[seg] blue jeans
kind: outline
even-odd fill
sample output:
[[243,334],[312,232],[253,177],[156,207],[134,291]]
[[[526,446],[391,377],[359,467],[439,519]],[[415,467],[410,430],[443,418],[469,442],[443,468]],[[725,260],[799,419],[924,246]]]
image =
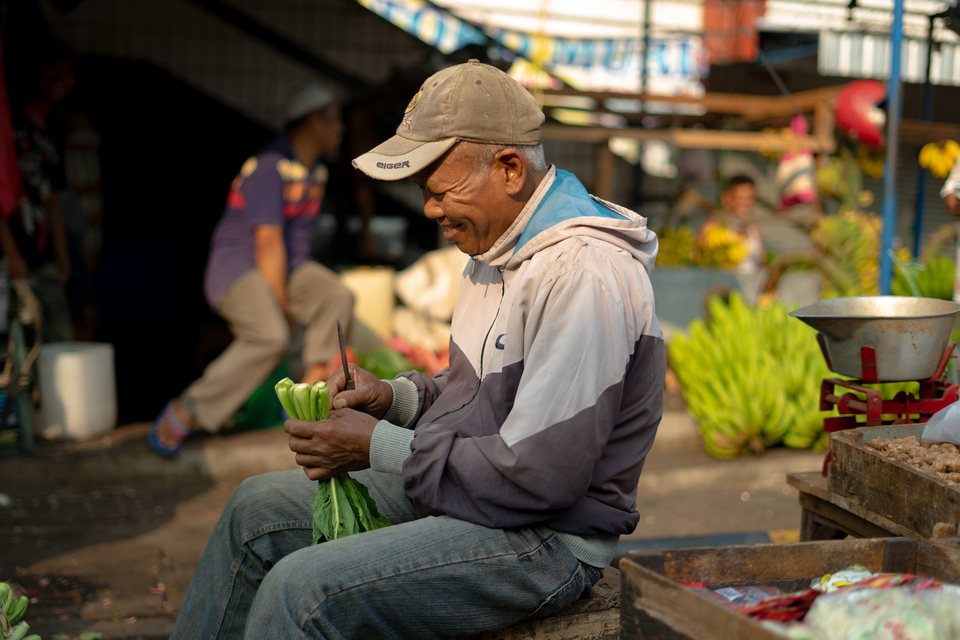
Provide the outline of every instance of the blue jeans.
[[369,471],[351,474],[366,486],[381,512],[393,526],[311,546],[312,525],[309,504],[318,486],[300,470],[266,474],[248,479],[233,494],[220,517],[193,577],[170,640],[323,638],[352,640],[457,637],[500,628],[522,620],[551,615],[590,591],[603,571],[580,563],[550,530],[542,528],[511,530],[492,529],[444,516],[420,518],[405,497],[400,476]]

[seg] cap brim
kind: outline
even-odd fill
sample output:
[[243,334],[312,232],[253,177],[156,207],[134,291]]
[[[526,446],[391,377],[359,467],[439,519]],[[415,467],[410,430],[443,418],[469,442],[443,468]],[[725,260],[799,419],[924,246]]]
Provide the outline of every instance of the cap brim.
[[354,159],[352,165],[371,177],[380,180],[398,180],[407,178],[426,168],[450,149],[457,141],[456,137],[430,142],[422,142],[411,140],[396,135],[370,151]]

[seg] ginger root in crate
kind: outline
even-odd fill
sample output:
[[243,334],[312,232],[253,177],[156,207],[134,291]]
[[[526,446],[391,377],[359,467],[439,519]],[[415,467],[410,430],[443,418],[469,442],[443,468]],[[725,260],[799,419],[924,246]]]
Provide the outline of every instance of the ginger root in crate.
[[866,442],[865,446],[875,450],[887,457],[898,461],[935,477],[949,484],[960,487],[960,448],[950,443],[921,443],[913,435],[897,439],[890,439],[878,438]]

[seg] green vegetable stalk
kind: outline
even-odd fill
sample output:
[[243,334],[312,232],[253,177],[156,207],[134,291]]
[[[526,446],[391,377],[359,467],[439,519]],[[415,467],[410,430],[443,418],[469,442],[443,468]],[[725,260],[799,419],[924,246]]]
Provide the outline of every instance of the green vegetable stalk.
[[[325,540],[331,540],[362,532],[389,526],[390,522],[379,514],[375,502],[369,495],[367,488],[345,472],[327,480],[319,482],[317,493],[311,501],[311,508],[313,519],[313,545]],[[279,401],[291,419],[316,421],[328,419],[330,398],[325,382],[319,381],[312,386],[304,383],[295,384],[288,378],[283,378],[275,387]]]
[[15,597],[9,584],[5,582],[0,582],[0,638],[7,640],[40,640],[40,636],[36,635],[26,636],[29,626],[23,619],[28,607],[29,601],[28,596]]

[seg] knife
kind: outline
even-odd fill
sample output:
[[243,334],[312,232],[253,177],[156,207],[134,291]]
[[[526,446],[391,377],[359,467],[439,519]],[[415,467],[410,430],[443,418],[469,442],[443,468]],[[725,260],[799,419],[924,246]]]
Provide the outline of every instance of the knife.
[[355,384],[350,375],[347,360],[346,350],[341,322],[337,319],[337,325],[339,344],[343,371],[345,379],[344,390],[351,390],[355,389]]

